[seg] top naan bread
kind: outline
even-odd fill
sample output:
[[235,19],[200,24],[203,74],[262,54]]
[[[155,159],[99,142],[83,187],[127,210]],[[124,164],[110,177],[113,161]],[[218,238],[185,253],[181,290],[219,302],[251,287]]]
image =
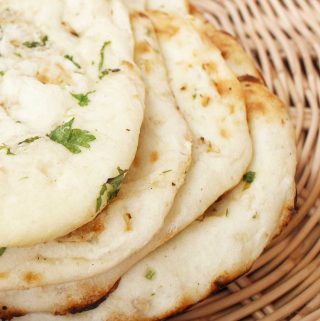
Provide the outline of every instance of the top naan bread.
[[[148,19],[137,15],[131,19],[136,43],[135,48],[135,60],[141,71],[146,88],[146,101],[145,116],[141,130],[138,149],[135,160],[130,168],[117,197],[96,219],[65,237],[53,241],[22,248],[9,248],[0,258],[0,272],[3,276],[0,280],[0,289],[25,288],[45,284],[55,284],[84,278],[106,271],[137,251],[147,243],[162,226],[163,222],[173,203],[175,196],[184,180],[191,158],[191,136],[183,118],[177,109],[176,103],[170,90],[163,62],[151,23]],[[10,297],[4,292],[0,292],[0,302]],[[28,275],[36,276],[31,279]],[[94,294],[99,293],[96,288]],[[18,303],[17,297],[14,301]]]
[[[97,276],[96,266],[87,270],[95,276],[91,278],[62,284],[40,287],[42,280],[36,280],[31,286],[36,288],[20,291],[5,292],[0,298],[8,306],[15,310],[13,302],[18,310],[29,311],[52,311],[57,313],[76,310],[91,303],[107,294],[117,280],[134,264],[184,228],[197,218],[220,196],[238,183],[246,171],[251,159],[251,142],[248,129],[244,100],[240,83],[228,68],[217,48],[213,46],[205,34],[197,29],[196,22],[192,18],[161,12],[152,12],[160,42],[160,47],[165,59],[170,80],[170,84],[181,111],[191,129],[193,137],[192,165],[187,174],[185,183],[178,193],[173,207],[167,216],[161,229],[155,236],[144,248],[111,269]],[[12,270],[8,269],[8,264],[3,263],[6,259],[5,254],[2,260],[1,273],[12,271],[0,284],[2,289],[16,289],[19,281],[13,275]],[[140,24],[140,20],[148,19],[148,15],[142,13],[142,17],[133,23]],[[177,30],[176,34],[165,34],[165,26],[170,30]],[[32,298],[32,304],[26,298]],[[152,35],[153,31],[146,33]],[[18,267],[14,270],[19,272]]]
[[128,169],[134,157],[143,116],[144,98],[143,85],[133,61],[133,42],[127,9],[119,1],[87,0],[74,1],[70,0],[24,0],[5,0],[0,3],[1,32],[0,53],[0,209],[0,247],[24,246],[53,239],[66,234],[93,219],[117,193],[119,187],[108,183],[121,172]]

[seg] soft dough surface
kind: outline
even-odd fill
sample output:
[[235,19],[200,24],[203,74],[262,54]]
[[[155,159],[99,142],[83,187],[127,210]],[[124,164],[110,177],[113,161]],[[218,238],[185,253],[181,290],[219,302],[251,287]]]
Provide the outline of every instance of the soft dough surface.
[[[8,293],[4,295],[4,302],[14,301],[14,297],[19,298],[24,310],[50,311],[59,312],[85,305],[109,292],[117,279],[135,263],[180,231],[205,212],[208,207],[220,196],[238,183],[246,171],[251,159],[251,141],[248,130],[244,100],[240,83],[228,68],[217,48],[213,46],[202,30],[198,30],[196,23],[191,17],[187,17],[159,12],[151,12],[152,18],[156,20],[155,24],[160,41],[160,47],[163,52],[167,66],[171,87],[179,105],[180,109],[192,131],[193,137],[193,148],[192,163],[186,177],[186,181],[178,193],[173,206],[165,220],[164,225],[151,241],[144,248],[105,273],[89,279],[54,286],[40,287],[22,292]],[[24,298],[28,296],[33,298],[33,304],[27,304]],[[164,32],[168,29],[177,31],[173,34]],[[149,69],[147,63],[144,68]]]
[[104,195],[100,206],[97,201],[103,184],[118,174],[117,167],[128,170],[136,151],[141,123],[143,117],[144,93],[137,69],[133,63],[133,41],[127,11],[120,1],[86,0],[75,1],[71,0],[5,0],[0,2],[1,33],[0,50],[0,191],[0,247],[24,246],[53,239],[66,234],[93,219],[107,203]]
[[[146,86],[146,104],[145,117],[142,127],[136,158],[126,177],[121,190],[116,200],[92,222],[62,239],[26,248],[7,250],[0,259],[0,271],[8,276],[0,279],[0,288],[28,288],[41,285],[61,283],[84,278],[106,271],[114,266],[145,245],[162,226],[163,222],[173,203],[176,193],[183,182],[191,160],[191,136],[184,120],[178,110],[168,84],[166,73],[152,26],[149,20],[136,14],[132,19],[135,38],[136,42],[135,59],[141,70]],[[0,291],[0,300],[8,300],[11,296]],[[29,274],[38,275],[32,280],[24,276]]]

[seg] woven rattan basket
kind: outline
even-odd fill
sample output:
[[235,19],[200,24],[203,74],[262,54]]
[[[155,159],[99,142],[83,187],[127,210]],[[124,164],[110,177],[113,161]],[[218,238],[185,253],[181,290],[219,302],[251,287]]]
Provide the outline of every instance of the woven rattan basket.
[[236,36],[260,66],[268,86],[275,92],[291,107],[292,117],[295,122],[299,161],[297,172],[297,210],[291,222],[282,235],[270,245],[248,273],[209,298],[180,315],[171,319],[172,321],[205,320],[231,321],[236,320],[262,320],[266,321],[287,320],[320,321],[320,187],[320,132],[319,128],[320,92],[320,0],[193,0],[193,4],[204,13],[205,17],[215,26],[223,29]]

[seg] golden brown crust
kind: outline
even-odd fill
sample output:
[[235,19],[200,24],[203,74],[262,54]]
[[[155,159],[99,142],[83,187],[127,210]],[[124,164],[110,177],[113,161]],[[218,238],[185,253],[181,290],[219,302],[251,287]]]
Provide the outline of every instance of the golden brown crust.
[[92,221],[86,224],[65,236],[61,238],[58,239],[59,242],[88,242],[92,241],[98,237],[105,229],[104,223],[105,217],[105,213],[102,213],[98,216]]
[[153,19],[157,19],[157,24],[155,25],[155,29],[158,34],[163,37],[167,37],[170,38],[180,31],[180,26],[176,23],[175,19],[172,19],[171,15],[164,12],[154,10],[149,12],[152,14]]

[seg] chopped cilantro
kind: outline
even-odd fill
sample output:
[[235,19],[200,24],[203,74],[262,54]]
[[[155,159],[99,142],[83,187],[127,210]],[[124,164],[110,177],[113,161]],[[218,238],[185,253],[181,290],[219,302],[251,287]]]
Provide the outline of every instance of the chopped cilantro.
[[243,189],[244,190],[248,189],[253,182],[256,176],[256,173],[252,171],[247,172],[243,177],[243,181],[245,182]]
[[99,79],[103,79],[102,78],[110,73],[114,73],[122,71],[118,68],[114,69],[107,68],[109,69],[104,69],[104,70],[100,72]]
[[259,213],[257,211],[252,217],[252,219],[257,219],[259,217]]
[[16,154],[12,153],[10,147],[4,144],[0,146],[0,150],[6,150],[6,154],[9,155],[14,155]]
[[71,93],[72,97],[74,97],[77,101],[78,99],[78,102],[79,106],[83,107],[88,105],[90,102],[89,95],[94,93],[96,91],[90,91],[85,94],[80,94],[82,93],[77,94],[75,93]]
[[77,154],[81,152],[80,147],[90,148],[90,142],[94,141],[97,138],[88,131],[74,128],[72,126],[74,121],[74,117],[70,121],[59,126],[49,134],[47,135],[51,140],[60,144],[66,147],[71,153]]
[[96,201],[96,210],[97,212],[109,202],[114,199],[117,195],[119,191],[123,181],[126,173],[127,173],[127,170],[123,170],[119,167],[117,168],[119,175],[116,176],[107,180],[107,182],[103,184],[100,190],[99,195]]
[[31,137],[24,140],[18,143],[18,145],[20,145],[26,143],[30,143],[34,142],[34,141],[39,139],[41,137],[37,136],[33,136],[35,137]]
[[24,46],[30,49],[33,48],[37,47],[41,47],[45,46],[48,40],[48,36],[47,35],[43,35],[40,42],[38,41],[27,41],[23,43]]
[[105,41],[103,45],[100,50],[100,59],[98,67],[99,73],[99,79],[101,74],[101,73],[103,69],[105,56],[104,52],[106,47],[111,44],[111,41]]
[[6,249],[7,248],[3,247],[1,248],[0,249],[0,256],[2,256],[6,250]]
[[154,270],[150,268],[148,268],[145,274],[145,278],[149,280],[153,280],[155,278],[156,274],[155,270]]
[[79,69],[81,69],[81,65],[77,62],[74,60],[73,56],[69,55],[65,55],[64,58],[68,60],[72,63]]
[[100,59],[98,67],[99,75],[99,79],[101,79],[107,75],[111,73],[121,72],[119,68],[111,69],[113,68],[107,68],[103,69],[105,60],[105,48],[112,43],[110,42],[112,41],[105,41],[103,45],[100,50]]
[[43,46],[45,46],[48,40],[48,36],[47,35],[43,35],[41,39],[41,42]]
[[250,184],[254,181],[256,174],[255,172],[251,171],[247,172],[243,177],[243,181]]

